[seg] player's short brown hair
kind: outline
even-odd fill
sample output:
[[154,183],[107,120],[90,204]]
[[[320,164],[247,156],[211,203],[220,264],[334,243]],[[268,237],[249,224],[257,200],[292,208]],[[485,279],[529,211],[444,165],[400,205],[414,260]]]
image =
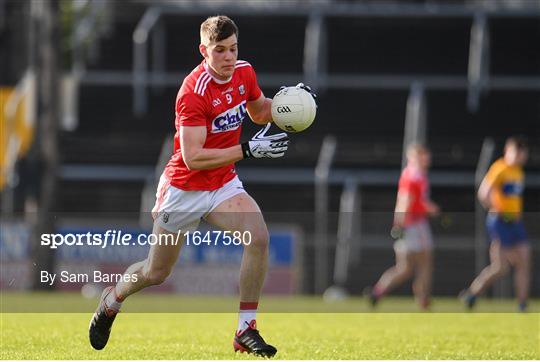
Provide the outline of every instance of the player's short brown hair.
[[201,43],[205,44],[208,42],[218,42],[231,36],[235,34],[238,38],[238,28],[232,19],[224,15],[218,15],[207,18],[201,25],[200,30]]
[[526,150],[528,147],[528,145],[526,137],[519,135],[515,136],[512,136],[506,139],[505,147],[514,146],[519,150]]

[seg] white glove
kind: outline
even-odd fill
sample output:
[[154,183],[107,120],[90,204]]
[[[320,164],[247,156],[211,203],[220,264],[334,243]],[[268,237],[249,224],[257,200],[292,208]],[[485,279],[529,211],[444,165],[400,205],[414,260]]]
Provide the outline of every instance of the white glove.
[[282,133],[271,135],[265,135],[271,126],[269,122],[265,127],[255,134],[251,140],[241,144],[243,154],[245,158],[278,158],[283,156],[288,149],[289,139],[286,133]]

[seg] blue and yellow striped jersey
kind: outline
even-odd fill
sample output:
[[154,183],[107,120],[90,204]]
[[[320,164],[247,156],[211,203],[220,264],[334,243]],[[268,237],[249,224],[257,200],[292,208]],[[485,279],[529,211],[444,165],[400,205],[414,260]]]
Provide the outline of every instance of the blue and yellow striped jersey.
[[523,207],[522,195],[524,188],[524,173],[522,167],[518,166],[511,166],[506,163],[503,158],[499,158],[491,167],[485,177],[487,182],[493,187],[490,196],[492,211],[505,214],[509,217],[514,217],[519,218]]

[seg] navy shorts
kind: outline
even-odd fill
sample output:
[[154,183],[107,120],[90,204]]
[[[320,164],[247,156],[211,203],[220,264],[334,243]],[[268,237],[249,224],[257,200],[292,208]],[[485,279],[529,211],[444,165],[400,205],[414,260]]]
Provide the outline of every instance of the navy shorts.
[[527,243],[527,236],[524,225],[523,220],[504,220],[500,215],[494,214],[490,214],[487,216],[486,223],[487,229],[490,241],[499,240],[503,247],[512,247],[522,243]]

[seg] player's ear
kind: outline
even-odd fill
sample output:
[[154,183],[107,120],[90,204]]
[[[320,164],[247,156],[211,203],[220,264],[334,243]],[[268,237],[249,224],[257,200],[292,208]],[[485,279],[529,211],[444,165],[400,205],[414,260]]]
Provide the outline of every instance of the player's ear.
[[208,58],[208,53],[206,45],[202,44],[199,45],[199,50],[202,56],[206,59]]

